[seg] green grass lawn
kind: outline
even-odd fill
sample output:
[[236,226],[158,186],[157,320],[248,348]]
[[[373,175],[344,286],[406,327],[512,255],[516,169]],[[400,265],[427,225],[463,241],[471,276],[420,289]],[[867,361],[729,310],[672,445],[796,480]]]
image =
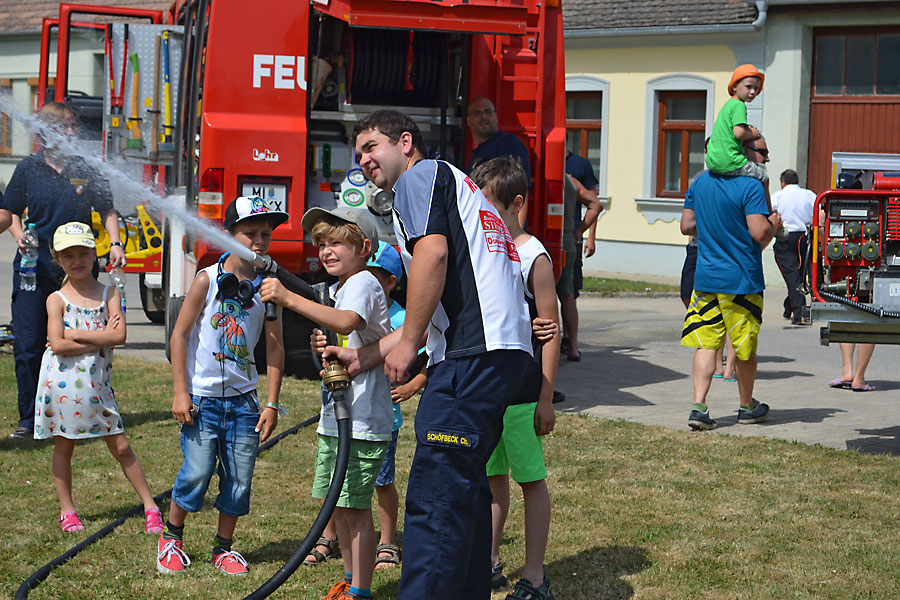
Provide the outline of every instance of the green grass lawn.
[[604,277],[586,277],[584,279],[584,286],[581,292],[588,292],[608,296],[623,294],[667,294],[680,292],[680,286],[671,284]]
[[[770,440],[693,433],[561,414],[555,432],[544,441],[554,513],[546,562],[557,600],[639,599],[900,598],[898,515],[899,459]],[[52,573],[29,597],[34,599],[241,598],[267,580],[289,556],[311,525],[318,503],[310,498],[315,448],[313,426],[286,438],[258,459],[251,514],[239,521],[234,545],[251,563],[248,577],[229,579],[219,576],[208,561],[216,520],[211,493],[204,509],[187,520],[184,547],[194,562],[184,576],[162,576],[155,571],[156,536],[143,534],[143,519],[135,518]],[[73,460],[75,500],[87,530],[79,534],[62,534],[57,523],[59,510],[50,474],[51,443],[13,441],[0,439],[0,517],[4,563],[0,579],[0,593],[9,598],[29,574],[135,504],[136,497],[102,442],[79,443]],[[154,494],[170,488],[180,463],[179,430],[170,416],[170,373],[164,366],[119,358],[113,378],[131,443],[143,464]],[[314,568],[302,567],[273,598],[318,599],[343,575],[340,560]],[[318,412],[317,383],[287,380],[283,399],[291,414],[278,426],[280,431]],[[514,490],[511,514],[501,550],[511,580],[519,575],[524,558],[521,495]],[[11,357],[0,355],[0,392],[4,401],[4,434],[14,426],[15,386]],[[401,430],[398,458],[398,483],[402,495],[413,445],[414,400],[404,408],[408,424]],[[376,598],[395,598],[399,570],[375,573]]]

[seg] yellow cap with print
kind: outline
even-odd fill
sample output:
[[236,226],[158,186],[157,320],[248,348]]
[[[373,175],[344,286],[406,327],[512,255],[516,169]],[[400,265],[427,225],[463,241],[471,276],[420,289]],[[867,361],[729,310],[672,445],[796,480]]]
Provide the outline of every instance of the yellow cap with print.
[[55,253],[74,246],[79,246],[91,248],[95,248],[95,242],[93,232],[89,225],[79,222],[69,222],[57,228],[54,234],[52,247]]

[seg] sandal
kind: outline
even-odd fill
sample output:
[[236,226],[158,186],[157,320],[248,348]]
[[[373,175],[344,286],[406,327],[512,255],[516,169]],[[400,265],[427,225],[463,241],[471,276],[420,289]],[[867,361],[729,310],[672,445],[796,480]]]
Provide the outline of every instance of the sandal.
[[145,533],[161,533],[164,529],[164,524],[161,518],[160,510],[157,508],[152,508],[154,509],[145,510],[144,514],[145,518]]
[[381,570],[378,565],[384,565],[381,569],[391,568],[400,564],[401,560],[401,555],[400,550],[395,544],[388,544],[379,544],[376,549],[376,553],[375,570]]
[[59,520],[62,531],[69,533],[84,530],[84,527],[77,514],[77,511],[72,511],[61,514]]
[[[308,566],[315,566],[325,562],[328,558],[337,558],[341,557],[340,547],[337,539],[329,539],[322,536],[317,541],[315,545],[302,564]],[[317,549],[320,545],[328,550],[328,554],[324,554]],[[311,556],[314,560],[308,560]]]
[[523,578],[516,582],[513,592],[506,596],[506,600],[555,600],[550,588],[549,578],[545,575],[541,586],[536,588],[527,580]]
[[508,586],[508,579],[503,574],[504,563],[501,562],[492,566],[491,573],[491,589],[494,590]]

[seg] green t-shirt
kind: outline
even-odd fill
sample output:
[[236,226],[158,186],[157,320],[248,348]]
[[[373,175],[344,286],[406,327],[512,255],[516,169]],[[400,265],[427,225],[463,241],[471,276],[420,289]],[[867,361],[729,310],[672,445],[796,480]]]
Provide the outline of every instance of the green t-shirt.
[[717,116],[707,149],[706,158],[706,165],[712,171],[722,173],[733,171],[741,168],[748,162],[743,149],[742,142],[735,137],[733,130],[734,126],[740,124],[747,125],[747,111],[745,103],[739,99],[731,98],[724,105]]

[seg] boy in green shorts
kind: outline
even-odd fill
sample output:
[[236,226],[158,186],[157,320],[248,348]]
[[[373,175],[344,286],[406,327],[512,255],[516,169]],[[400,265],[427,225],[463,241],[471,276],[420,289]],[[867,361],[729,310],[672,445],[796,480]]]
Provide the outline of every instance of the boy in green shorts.
[[[542,346],[533,335],[534,358],[517,401],[506,409],[503,419],[503,433],[486,467],[492,494],[492,589],[500,588],[507,584],[499,554],[499,548],[509,508],[509,474],[522,487],[525,510],[526,559],[522,577],[506,600],[549,600],[553,598],[548,577],[544,573],[543,564],[550,526],[550,499],[546,481],[547,476],[540,437],[551,432],[555,424],[555,414],[552,403],[560,346],[559,336],[555,335]],[[497,209],[515,244],[526,286],[525,294],[531,318],[540,317],[558,323],[557,297],[552,264],[548,254],[538,239],[525,232],[519,224],[518,215],[524,204],[528,189],[528,178],[521,165],[515,158],[507,156],[493,159],[477,166],[471,176],[491,204]]]
[[[339,346],[358,348],[376,341],[391,332],[387,300],[380,283],[366,268],[366,262],[378,245],[376,224],[368,212],[346,208],[336,208],[330,211],[314,207],[304,215],[301,224],[319,247],[319,258],[326,271],[339,279],[328,291],[335,302],[334,307],[323,306],[289,292],[274,278],[265,279],[260,290],[262,300],[274,302],[298,313],[338,334]],[[390,440],[393,420],[390,387],[381,366],[360,373],[353,378],[345,396],[352,416],[350,458],[344,483],[333,515],[345,567],[345,578],[331,588],[326,598],[369,598],[375,560],[375,537],[371,507],[375,482]],[[323,401],[317,434],[318,442],[313,498],[325,499],[335,467],[338,441],[332,394],[323,389]]]

